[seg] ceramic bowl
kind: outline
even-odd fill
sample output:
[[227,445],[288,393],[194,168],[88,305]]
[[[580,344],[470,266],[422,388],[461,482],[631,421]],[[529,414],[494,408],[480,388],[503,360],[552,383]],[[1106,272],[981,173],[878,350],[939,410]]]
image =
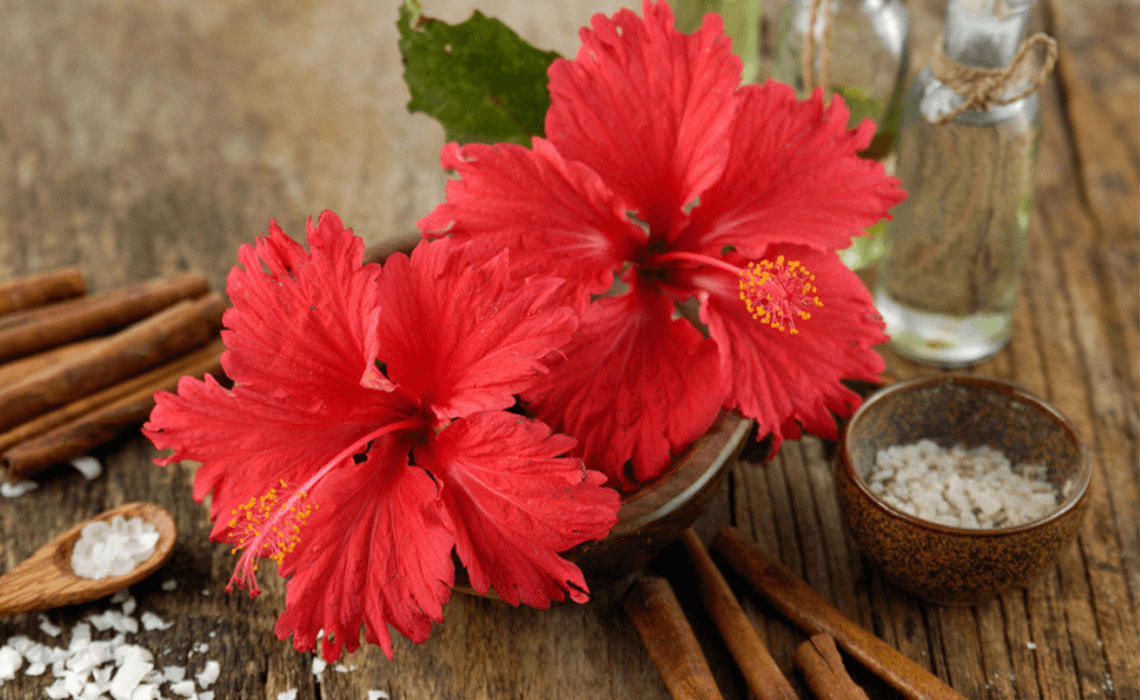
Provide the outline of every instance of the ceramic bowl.
[[706,434],[694,442],[684,454],[662,475],[623,499],[617,523],[605,539],[582,543],[562,555],[578,565],[592,590],[606,586],[638,570],[663,548],[677,540],[702,512],[732,467],[752,426],[752,421],[732,412],[722,411]]
[[[1026,586],[1055,565],[1076,534],[1087,508],[1087,494],[1091,471],[1088,450],[1069,421],[1045,401],[1009,383],[971,376],[946,375],[908,380],[889,386],[872,395],[854,414],[841,432],[836,469],[838,498],[848,527],[864,554],[897,586],[931,602],[967,606],[987,601],[1003,591]],[[1048,480],[1061,494],[1058,509],[1041,519],[1018,526],[990,529],[971,529],[942,525],[907,514],[878,499],[864,481],[882,447],[912,444],[927,437],[945,448],[958,443],[968,448],[986,445],[1002,451],[1014,465],[1021,463],[1045,464]]]
[[[753,425],[752,421],[734,412],[721,411],[709,430],[700,438],[658,478],[623,498],[616,524],[605,539],[584,542],[560,555],[579,566],[591,592],[599,592],[638,570],[662,549],[678,539],[703,511],[731,469]],[[455,590],[474,595],[464,570],[460,567],[456,570]],[[492,589],[487,595],[496,598]]]

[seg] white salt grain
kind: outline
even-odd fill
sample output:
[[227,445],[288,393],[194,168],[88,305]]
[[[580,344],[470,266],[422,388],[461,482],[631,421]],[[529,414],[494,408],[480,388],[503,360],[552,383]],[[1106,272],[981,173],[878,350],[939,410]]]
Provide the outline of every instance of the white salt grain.
[[145,630],[164,630],[173,626],[173,622],[167,622],[163,620],[157,615],[148,611],[141,614],[141,622]]
[[93,480],[102,474],[102,467],[100,463],[96,458],[89,456],[74,457],[70,461],[71,465],[83,475],[87,481]]
[[295,700],[298,692],[296,688],[292,688],[288,690],[277,694],[276,700]]
[[186,680],[181,682],[175,683],[170,686],[170,692],[185,697],[190,697],[195,695],[195,683],[191,680]]
[[12,484],[6,481],[0,482],[0,495],[9,498],[14,498],[22,496],[27,493],[38,488],[39,486],[38,482],[27,480]]
[[0,648],[0,681],[9,680],[13,678],[21,666],[23,661],[22,654],[9,646]]
[[159,587],[164,591],[172,591],[176,589],[178,585],[177,580],[171,579],[163,582]]
[[320,676],[327,666],[327,662],[320,657],[314,656],[312,663],[312,668],[311,668],[313,675]]
[[137,516],[128,520],[116,515],[109,523],[100,519],[83,526],[80,539],[75,543],[71,558],[71,566],[77,576],[90,579],[100,579],[105,577],[126,575],[151,556],[160,537],[154,525]]
[[179,683],[185,679],[186,669],[185,667],[175,666],[163,666],[163,675],[165,680],[172,683]]
[[390,700],[390,696],[386,691],[382,690],[367,690],[367,700]]
[[41,614],[38,618],[40,622],[39,629],[51,637],[56,637],[60,635],[62,631],[61,628],[51,623],[46,616]]
[[1057,491],[1045,478],[1043,465],[1012,465],[1004,454],[988,445],[967,449],[959,445],[946,449],[927,439],[910,445],[893,446],[879,451],[867,482],[869,489],[890,505],[910,515],[949,526],[985,529],[1016,526],[1042,518],[1057,508]]
[[116,663],[118,670],[110,684],[109,691],[116,700],[132,700],[132,694],[142,681],[144,676],[154,668],[153,658],[149,651],[137,645],[126,645],[115,650]]
[[198,673],[195,677],[199,686],[203,688],[207,688],[216,681],[220,673],[220,666],[218,662],[213,660],[208,660],[202,672]]

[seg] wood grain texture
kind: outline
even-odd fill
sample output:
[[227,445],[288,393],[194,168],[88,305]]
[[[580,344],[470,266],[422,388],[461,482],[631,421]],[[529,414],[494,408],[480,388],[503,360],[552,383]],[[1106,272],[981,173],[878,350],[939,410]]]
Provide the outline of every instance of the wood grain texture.
[[[0,96],[0,134],[0,282],[65,267],[80,268],[92,293],[159,276],[198,271],[220,292],[239,245],[251,242],[275,217],[292,237],[302,238],[306,217],[333,208],[369,245],[400,238],[442,198],[445,177],[438,165],[443,129],[423,115],[408,115],[394,28],[398,3],[315,0],[305,3],[67,0],[33,3],[0,0]],[[1062,49],[1056,73],[1041,92],[1044,130],[1025,268],[1010,347],[971,372],[1016,382],[1062,409],[1091,445],[1094,471],[1090,512],[1077,541],[1058,567],[1029,587],[977,608],[953,609],[930,606],[893,588],[868,564],[843,530],[831,478],[832,443],[810,438],[788,443],[771,462],[748,447],[694,529],[706,544],[723,525],[735,525],[852,619],[968,697],[982,700],[1140,698],[1137,607],[1140,594],[1140,481],[1137,458],[1140,393],[1140,194],[1140,3],[1136,0],[1044,0],[1034,10],[1034,26],[1056,35]],[[596,593],[588,606],[563,604],[541,612],[456,593],[428,642],[417,647],[398,639],[393,660],[367,647],[314,678],[311,654],[298,652],[272,632],[286,590],[269,565],[260,573],[264,593],[256,600],[224,590],[235,562],[225,545],[208,542],[207,506],[191,500],[192,464],[157,468],[153,446],[136,433],[96,449],[106,475],[90,483],[65,466],[39,474],[40,490],[0,505],[0,571],[4,572],[80,519],[130,501],[154,501],[172,513],[181,533],[175,552],[159,573],[131,589],[140,607],[176,624],[143,637],[161,664],[221,662],[218,698],[269,698],[295,687],[298,700],[364,698],[368,689],[386,690],[394,700],[602,698],[660,700],[670,695],[621,606],[624,582]],[[614,12],[621,0],[425,0],[426,11],[449,21],[463,21],[474,7],[502,19],[536,45],[574,55],[578,29],[596,12]],[[748,698],[748,689],[690,583],[682,548],[666,548],[650,568],[669,577],[725,698]],[[799,697],[810,697],[792,662],[805,636],[733,574],[725,575],[737,598]],[[945,0],[911,0],[913,70],[923,66],[941,26]],[[43,640],[35,613],[0,619],[0,641],[19,633]],[[67,627],[108,606],[106,600],[49,612],[49,620]],[[42,693],[50,677],[0,685],[0,700],[16,700]],[[899,697],[873,674],[849,665],[853,678],[875,700]],[[936,372],[885,352],[889,374],[901,378]],[[775,0],[765,0],[765,43],[773,38]],[[209,653],[189,655],[196,643],[209,643]]]

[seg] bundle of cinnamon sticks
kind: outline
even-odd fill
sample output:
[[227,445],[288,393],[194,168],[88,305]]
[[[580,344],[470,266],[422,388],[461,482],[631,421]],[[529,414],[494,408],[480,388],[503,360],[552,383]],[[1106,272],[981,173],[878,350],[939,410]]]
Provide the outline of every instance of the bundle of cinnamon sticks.
[[[945,683],[850,619],[769,555],[746,540],[736,529],[725,527],[717,534],[712,546],[722,559],[778,610],[811,637],[798,646],[793,659],[811,693],[820,700],[866,700],[867,695],[847,674],[839,648],[910,700],[966,700]],[[647,575],[635,581],[625,599],[625,607],[671,694],[679,700],[722,698],[698,642],[667,579]],[[716,564],[692,529],[681,536],[704,604],[756,700],[796,700],[796,693],[767,650]]]
[[79,269],[64,269],[0,284],[0,463],[10,483],[21,482],[49,465],[80,455],[145,420],[153,407],[153,394],[158,391],[174,391],[181,376],[222,375],[220,359],[223,348],[218,336],[225,304],[220,294],[210,293],[208,281],[197,273],[181,273],[90,295]]

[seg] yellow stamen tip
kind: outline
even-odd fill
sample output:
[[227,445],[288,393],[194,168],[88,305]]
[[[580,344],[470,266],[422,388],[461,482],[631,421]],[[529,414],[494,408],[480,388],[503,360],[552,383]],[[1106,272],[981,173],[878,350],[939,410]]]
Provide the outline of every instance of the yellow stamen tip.
[[749,313],[756,319],[775,330],[798,334],[796,320],[810,320],[811,314],[807,310],[812,305],[822,307],[823,303],[817,294],[818,290],[813,283],[815,276],[798,260],[786,261],[784,255],[778,255],[774,261],[765,259],[758,262],[749,262],[747,267],[741,273],[739,283],[740,297]]

